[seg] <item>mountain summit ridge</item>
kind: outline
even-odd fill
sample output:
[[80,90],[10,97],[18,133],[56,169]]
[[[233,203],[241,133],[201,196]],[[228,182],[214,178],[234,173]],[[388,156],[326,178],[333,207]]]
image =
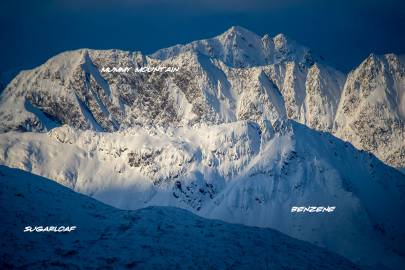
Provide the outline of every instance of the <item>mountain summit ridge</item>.
[[[35,69],[21,73],[5,88],[0,97],[0,131],[17,130],[44,131],[61,124],[67,124],[80,129],[114,131],[138,125],[145,126],[181,126],[228,123],[233,121],[250,119],[261,123],[268,120],[273,124],[276,119],[290,118],[318,130],[328,131],[355,144],[358,148],[370,151],[389,164],[400,168],[405,166],[405,98],[404,61],[394,54],[379,56],[372,54],[357,68],[346,75],[330,66],[307,48],[281,34],[272,38],[267,35],[261,37],[242,27],[236,26],[215,37],[162,49],[148,56],[141,53],[116,50],[97,50],[83,49],[61,53]],[[354,114],[349,117],[345,112],[350,104],[345,101],[351,93],[360,92],[359,84],[351,85],[352,76],[360,76],[357,80],[375,81],[367,88],[380,87],[392,98],[386,99],[383,94],[375,95],[375,106],[386,106],[384,120],[389,125],[382,128],[392,138],[387,145],[381,144],[385,135],[380,132],[370,132],[381,138],[380,143],[372,142],[368,131],[364,128],[359,140],[359,130],[353,127]],[[159,73],[100,73],[103,67],[125,66],[130,69],[156,65],[175,66],[181,69],[173,74]],[[372,71],[367,73],[366,69],[379,70],[377,63],[384,63],[384,76]],[[360,94],[361,104],[367,104],[367,96]],[[382,110],[374,108],[370,116]],[[357,111],[366,106],[358,106]]]
[[[346,75],[330,66],[307,48],[281,34],[272,38],[267,35],[261,37],[238,25],[215,37],[162,49],[148,56],[141,53],[116,50],[99,50],[83,49],[61,53],[35,69],[19,73],[0,95],[0,131],[5,132],[10,130],[43,131],[62,124],[67,124],[80,129],[114,131],[136,126],[189,126],[205,124],[211,125],[249,119],[261,123],[268,120],[273,124],[276,119],[290,118],[318,130],[327,131],[352,142],[359,148],[372,152],[385,162],[398,168],[405,167],[405,145],[403,137],[405,126],[405,81],[404,60],[393,54],[378,56],[372,54],[357,68]],[[380,132],[363,130],[359,140],[359,130],[353,126],[355,114],[351,114],[352,120],[345,112],[351,103],[347,103],[348,97],[360,99],[358,104],[365,104],[369,102],[364,94],[355,97],[351,93],[360,93],[361,81],[374,81],[368,88],[382,87],[374,105],[382,108],[387,105],[383,119],[389,124],[381,129],[392,138],[387,145],[381,144],[385,135]],[[134,70],[142,66],[178,66],[179,71],[171,74],[163,73],[100,73],[103,67],[124,66]],[[377,72],[366,72],[371,66],[364,63],[383,63],[376,59],[385,59],[384,77]],[[367,113],[370,117],[382,110],[375,108]],[[355,85],[351,84],[352,76],[360,76]],[[375,134],[380,143],[373,142],[370,133]],[[382,91],[395,98],[386,99]],[[84,54],[89,64],[82,65]],[[358,113],[367,105],[357,107]],[[378,121],[369,118],[369,123]]]
[[296,61],[303,65],[310,66],[316,61],[321,62],[320,58],[313,55],[309,49],[295,42],[283,34],[279,34],[272,38],[266,34],[262,37],[240,26],[233,26],[223,33],[212,38],[199,40],[183,45],[179,44],[168,48],[161,49],[150,55],[154,59],[165,60],[169,58],[174,57],[185,51],[193,51],[198,52],[213,58],[219,59],[229,66],[232,67],[242,68],[260,66],[275,64],[285,61]]

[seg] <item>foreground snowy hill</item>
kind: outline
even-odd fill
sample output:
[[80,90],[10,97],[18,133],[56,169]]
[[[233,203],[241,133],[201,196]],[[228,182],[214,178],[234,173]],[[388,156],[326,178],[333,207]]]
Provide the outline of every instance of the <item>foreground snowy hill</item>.
[[[0,230],[0,269],[24,268],[36,269],[205,269],[360,269],[349,261],[324,249],[286,236],[274,230],[235,225],[213,220],[204,219],[183,210],[167,207],[152,207],[136,211],[118,210],[76,193],[52,181],[18,170],[0,166],[0,216],[2,223]],[[26,226],[77,226],[75,230],[69,233],[37,232],[23,232]]]
[[[91,131],[78,131],[66,126],[54,129],[48,133],[25,133],[11,132],[0,134],[0,163],[12,167],[20,168],[52,179],[73,189],[119,208],[134,209],[150,206],[173,206],[186,209],[204,217],[256,226],[274,228],[290,236],[313,243],[345,256],[358,264],[369,265],[383,264],[397,270],[404,262],[405,219],[399,214],[405,207],[405,175],[385,165],[371,154],[357,150],[350,144],[342,141],[327,133],[319,132],[290,120],[275,122],[274,128],[270,123],[262,130],[256,122],[246,121],[198,128],[158,129],[137,128],[113,133],[102,133]],[[332,213],[290,213],[293,206],[332,206],[337,208]]]

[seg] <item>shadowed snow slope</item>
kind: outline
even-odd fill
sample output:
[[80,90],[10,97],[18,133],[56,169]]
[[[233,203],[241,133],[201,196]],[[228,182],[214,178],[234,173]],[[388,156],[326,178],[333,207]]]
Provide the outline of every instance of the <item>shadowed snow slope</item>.
[[[355,265],[345,259],[326,250],[304,242],[291,238],[271,229],[264,229],[230,224],[219,221],[203,219],[184,210],[168,207],[151,207],[135,211],[126,211],[112,208],[51,181],[19,170],[0,166],[0,215],[2,222],[0,233],[1,244],[0,251],[0,269],[22,268],[35,269],[132,269],[307,269],[358,269]],[[77,226],[76,230],[70,233],[34,232],[23,232],[25,226]]]

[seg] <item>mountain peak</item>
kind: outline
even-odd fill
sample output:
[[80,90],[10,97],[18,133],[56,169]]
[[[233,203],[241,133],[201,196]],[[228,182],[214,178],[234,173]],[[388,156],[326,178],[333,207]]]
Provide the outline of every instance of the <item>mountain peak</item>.
[[274,43],[275,43],[276,47],[281,46],[287,43],[288,41],[288,40],[287,36],[282,33],[280,33],[276,35],[273,39]]
[[[289,39],[283,34],[279,34],[273,38],[266,34],[262,37],[251,31],[240,26],[233,26],[221,34],[212,38],[202,40],[198,40],[185,45],[178,45],[160,50],[149,56],[159,60],[165,60],[179,55],[186,51],[190,51],[202,54],[220,60],[229,66],[238,68],[262,66],[276,64],[287,61],[293,61],[308,66],[312,65],[314,61],[312,56],[310,50]],[[310,61],[307,59],[313,59]]]
[[274,38],[274,40],[286,41],[288,38],[285,34],[281,33],[277,34]]
[[257,34],[243,27],[239,26],[232,26],[226,31],[220,35],[218,36],[223,36],[236,35],[248,37],[248,36],[258,38],[260,38]]
[[228,33],[233,32],[238,32],[240,33],[247,32],[254,33],[249,30],[243,27],[236,25],[235,26],[231,26],[226,32],[225,30],[225,33],[230,32]]

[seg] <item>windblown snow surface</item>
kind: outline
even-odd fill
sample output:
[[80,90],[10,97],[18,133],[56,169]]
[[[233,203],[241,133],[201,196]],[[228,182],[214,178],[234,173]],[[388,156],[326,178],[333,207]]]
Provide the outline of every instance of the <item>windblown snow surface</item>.
[[[274,230],[251,227],[204,219],[181,209],[169,207],[150,207],[135,211],[119,210],[77,193],[50,180],[19,170],[0,166],[0,217],[2,221],[0,232],[1,243],[0,250],[0,269],[276,269],[343,269],[360,269],[346,259],[329,251],[284,235]],[[62,233],[42,232],[23,232],[25,226],[77,226],[75,231]]]

